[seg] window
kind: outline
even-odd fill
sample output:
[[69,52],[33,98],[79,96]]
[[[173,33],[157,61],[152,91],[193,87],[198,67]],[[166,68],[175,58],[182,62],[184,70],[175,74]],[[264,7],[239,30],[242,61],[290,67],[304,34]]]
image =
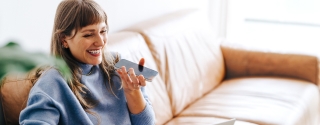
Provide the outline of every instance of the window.
[[316,55],[320,55],[320,0],[228,0],[227,18],[226,37],[228,41],[246,46],[258,48],[262,48],[265,50],[299,53]]

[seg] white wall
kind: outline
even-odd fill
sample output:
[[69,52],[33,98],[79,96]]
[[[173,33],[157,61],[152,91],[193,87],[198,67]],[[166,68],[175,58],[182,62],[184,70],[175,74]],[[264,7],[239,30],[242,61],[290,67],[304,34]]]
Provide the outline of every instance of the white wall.
[[[61,0],[0,0],[0,46],[2,46],[8,42],[9,40],[13,40],[17,42],[22,45],[22,47],[29,51],[41,51],[47,53],[49,53],[50,40],[55,12],[56,8]],[[95,0],[103,7],[107,14],[110,28],[110,33],[116,32],[133,25],[141,21],[149,19],[178,10],[190,8],[197,8],[207,13],[213,9],[208,9],[210,4],[213,4],[214,2],[207,0]],[[221,1],[219,0],[212,0],[215,1]],[[215,19],[215,17],[209,19]]]
[[0,46],[2,46],[8,42],[9,40],[13,40],[18,42],[26,49],[30,51],[43,51],[49,53],[50,40],[54,17],[56,8],[60,1],[46,0],[30,0],[26,1],[22,0],[1,0],[0,3]]

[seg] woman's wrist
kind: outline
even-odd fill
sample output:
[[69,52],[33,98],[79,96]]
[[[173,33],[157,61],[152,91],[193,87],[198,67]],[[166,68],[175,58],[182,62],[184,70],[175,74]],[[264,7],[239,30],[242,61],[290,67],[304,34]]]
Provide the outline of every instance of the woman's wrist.
[[129,110],[132,114],[137,114],[141,112],[145,108],[146,104],[146,102],[140,89],[137,90],[125,91],[125,95],[126,97]]

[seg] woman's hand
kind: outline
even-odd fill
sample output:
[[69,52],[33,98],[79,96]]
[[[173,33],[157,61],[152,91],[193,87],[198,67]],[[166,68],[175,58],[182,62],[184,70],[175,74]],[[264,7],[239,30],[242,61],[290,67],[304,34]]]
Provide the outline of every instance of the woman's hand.
[[[122,81],[122,85],[126,97],[129,110],[132,114],[137,114],[141,112],[145,108],[146,104],[146,102],[140,89],[141,86],[146,86],[146,82],[143,75],[136,76],[134,72],[133,68],[129,68],[129,71],[126,71],[126,66],[125,68],[124,66],[117,70],[117,71]],[[144,58],[141,58],[138,64],[143,66],[145,61]]]
[[[141,85],[142,86],[146,86],[146,82],[143,75],[136,76],[135,72],[134,72],[133,68],[129,68],[129,71],[127,71],[125,66],[122,66],[121,68],[117,70],[117,71],[119,75],[122,80],[122,86],[125,92],[131,92],[136,90],[140,90]],[[139,62],[140,63],[138,64],[143,66],[145,62],[144,58],[141,58]]]

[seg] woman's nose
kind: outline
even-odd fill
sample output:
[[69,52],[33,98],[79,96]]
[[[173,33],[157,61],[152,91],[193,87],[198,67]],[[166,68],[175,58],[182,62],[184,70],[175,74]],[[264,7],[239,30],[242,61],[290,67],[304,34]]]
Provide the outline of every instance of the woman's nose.
[[105,40],[104,36],[100,35],[99,34],[96,38],[94,45],[97,46],[103,46],[105,44]]

